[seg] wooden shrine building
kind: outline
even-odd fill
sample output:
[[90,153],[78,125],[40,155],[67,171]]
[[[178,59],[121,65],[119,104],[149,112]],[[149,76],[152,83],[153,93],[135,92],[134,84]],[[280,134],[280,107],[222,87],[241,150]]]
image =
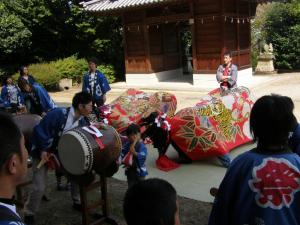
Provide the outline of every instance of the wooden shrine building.
[[[130,83],[151,82],[161,81],[176,78],[183,75],[187,62],[190,64],[194,84],[201,82],[201,75],[206,74],[215,74],[219,64],[223,63],[223,54],[228,51],[233,52],[233,62],[238,65],[239,71],[239,76],[243,75],[252,75],[251,58],[251,30],[250,19],[255,16],[257,4],[268,1],[260,0],[93,0],[83,3],[85,10],[104,16],[114,15],[122,17],[123,21],[124,44],[126,75],[126,82]],[[190,36],[190,46],[182,46],[182,39]],[[187,31],[190,35],[185,35]]]

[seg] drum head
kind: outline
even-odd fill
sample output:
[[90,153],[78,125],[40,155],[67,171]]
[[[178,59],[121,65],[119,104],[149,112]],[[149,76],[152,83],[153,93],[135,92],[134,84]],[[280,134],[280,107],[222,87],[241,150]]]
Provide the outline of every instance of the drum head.
[[93,162],[93,156],[92,149],[89,143],[86,139],[84,135],[83,135],[77,130],[73,130],[65,133],[60,139],[58,146],[58,152],[61,163],[65,170],[69,173],[73,175],[82,175],[90,171],[91,171]]

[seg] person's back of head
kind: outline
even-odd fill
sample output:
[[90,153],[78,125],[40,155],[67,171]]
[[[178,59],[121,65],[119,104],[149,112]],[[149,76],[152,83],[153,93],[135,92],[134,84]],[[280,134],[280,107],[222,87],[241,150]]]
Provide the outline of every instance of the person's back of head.
[[18,82],[18,86],[22,92],[31,92],[33,88],[31,84],[29,84],[26,80],[22,79],[19,79]]
[[[25,147],[25,143],[24,138],[20,130],[11,117],[11,116],[5,113],[0,113],[0,179],[4,177],[13,176],[12,180],[14,183],[16,185],[22,181],[27,172],[27,163],[28,155],[27,151]],[[0,185],[5,185],[4,183]]]
[[140,132],[140,126],[134,123],[133,123],[129,125],[126,130],[126,134],[128,137],[132,135],[139,134]]
[[180,225],[178,211],[177,196],[176,191],[172,185],[166,181],[161,179],[154,178],[138,182],[128,189],[125,195],[124,203],[123,207],[125,219],[128,225]]
[[287,145],[288,141],[289,133],[293,131],[294,127],[295,127],[296,119],[293,113],[294,105],[293,101],[289,97],[277,95],[271,94],[273,95],[267,95],[260,98],[256,101],[251,111],[250,120],[250,128],[254,136],[254,140],[258,141],[258,145],[262,147],[276,147],[280,146],[283,147]]

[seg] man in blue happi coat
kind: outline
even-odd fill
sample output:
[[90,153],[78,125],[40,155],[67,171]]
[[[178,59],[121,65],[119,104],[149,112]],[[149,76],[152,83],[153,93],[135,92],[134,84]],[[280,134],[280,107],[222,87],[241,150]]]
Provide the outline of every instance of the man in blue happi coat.
[[93,58],[89,60],[89,71],[85,74],[83,78],[82,91],[86,92],[91,94],[93,99],[93,106],[101,107],[105,102],[106,100],[106,93],[111,90],[107,79],[104,74],[97,70],[97,59]]
[[1,97],[3,101],[4,107],[7,109],[11,109],[11,112],[16,112],[20,109],[24,107],[24,101],[20,91],[18,87],[14,84],[11,76],[5,76],[3,80],[3,84],[1,92]]
[[293,114],[294,105],[291,99],[285,96],[271,95],[262,97],[256,101],[252,109],[250,117],[250,129],[253,133],[255,142],[257,140],[257,147],[240,155],[235,158],[227,171],[218,191],[216,197],[209,221],[208,225],[240,225],[244,224],[255,225],[269,224],[292,225],[296,225],[300,224],[299,210],[300,208],[300,157],[291,151],[288,145],[289,135],[295,128],[295,117]]
[[43,116],[49,111],[57,107],[56,105],[48,93],[43,87],[36,83],[32,85],[24,80],[19,80],[18,85],[22,92],[23,93],[25,93],[24,98],[26,97],[25,101],[26,107],[28,112],[32,114],[37,114]]
[[[65,132],[75,127],[90,125],[86,117],[86,116],[90,114],[92,110],[92,99],[91,95],[85,92],[79,92],[74,96],[71,108],[56,108],[48,112],[38,125],[34,128],[33,135],[33,145],[31,153],[33,160],[33,186],[25,206],[25,223],[31,223],[34,221],[34,217],[39,208],[40,202],[46,188],[47,173],[48,169],[46,165],[44,165],[38,169],[38,165],[41,160],[45,162],[49,161],[49,153],[57,154],[57,148],[60,137]],[[73,208],[78,210],[81,208],[81,204],[78,185],[71,182],[71,193],[73,201]]]

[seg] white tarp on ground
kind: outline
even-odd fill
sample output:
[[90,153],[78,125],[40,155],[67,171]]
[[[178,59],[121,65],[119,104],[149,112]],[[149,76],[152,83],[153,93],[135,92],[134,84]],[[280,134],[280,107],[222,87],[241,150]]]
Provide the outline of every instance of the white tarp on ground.
[[[178,195],[189,198],[206,202],[213,202],[213,197],[209,193],[210,187],[218,187],[226,172],[226,168],[220,166],[217,159],[213,159],[202,161],[194,162],[191,164],[180,165],[182,166],[177,169],[173,170],[169,172],[165,172],[158,170],[155,166],[155,161],[158,155],[157,150],[152,147],[148,146],[148,152],[149,154],[147,159],[146,164],[149,174],[146,178],[151,178],[156,177],[164,179],[170,182],[176,188]],[[249,150],[256,145],[250,144],[246,144],[233,150],[230,154],[233,158],[245,151]],[[114,178],[122,180],[126,180],[126,176],[124,174],[124,169],[121,167],[117,174],[114,175]],[[169,147],[167,155],[171,158],[176,158],[177,154],[173,147]]]

